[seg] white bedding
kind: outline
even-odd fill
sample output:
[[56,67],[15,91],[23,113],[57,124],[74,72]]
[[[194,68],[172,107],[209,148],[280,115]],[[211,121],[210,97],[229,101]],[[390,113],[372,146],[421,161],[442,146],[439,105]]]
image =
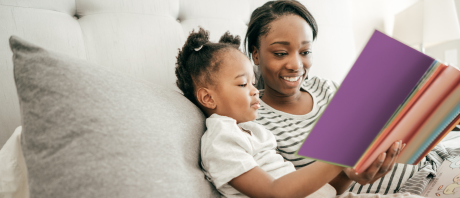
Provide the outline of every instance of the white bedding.
[[[0,198],[28,198],[29,194],[27,180],[27,171],[21,147],[20,140],[22,128],[20,125],[14,132],[0,151]],[[451,148],[460,148],[460,131],[452,131],[441,141],[444,146]]]
[[445,147],[452,148],[459,148],[460,146],[460,131],[451,131],[447,136],[443,138],[442,143]]
[[21,126],[17,127],[12,135],[5,144],[0,151],[0,198],[28,198],[29,194],[27,180],[27,171],[21,147],[20,140],[22,128]]

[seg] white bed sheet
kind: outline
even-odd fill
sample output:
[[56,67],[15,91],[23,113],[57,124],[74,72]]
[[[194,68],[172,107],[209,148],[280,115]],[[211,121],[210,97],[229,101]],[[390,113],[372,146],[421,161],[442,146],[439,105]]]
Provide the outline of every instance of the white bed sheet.
[[452,131],[445,137],[444,137],[442,141],[441,141],[444,146],[450,148],[459,148],[460,146],[460,131]]
[[22,151],[20,142],[22,126],[17,127],[12,135],[5,144],[0,151],[0,197],[5,198],[29,198],[29,193],[27,179],[27,171]]

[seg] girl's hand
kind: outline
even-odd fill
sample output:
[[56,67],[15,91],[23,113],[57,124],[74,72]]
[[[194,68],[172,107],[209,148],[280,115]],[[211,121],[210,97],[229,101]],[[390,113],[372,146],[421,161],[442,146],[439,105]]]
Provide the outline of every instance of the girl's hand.
[[292,198],[297,197],[305,197],[315,192],[343,171],[343,167],[329,164],[317,161],[317,162],[285,175],[277,179],[275,179],[261,168],[257,166],[239,176],[232,179],[229,183],[230,185],[240,192],[250,197],[288,197]]
[[367,170],[357,175],[356,172],[353,168],[346,168],[342,171],[347,175],[349,179],[353,180],[362,185],[367,185],[365,184],[373,183],[380,178],[385,175],[390,171],[391,171],[395,163],[398,156],[405,144],[401,146],[402,142],[401,140],[396,142],[388,149],[386,153],[382,153]]

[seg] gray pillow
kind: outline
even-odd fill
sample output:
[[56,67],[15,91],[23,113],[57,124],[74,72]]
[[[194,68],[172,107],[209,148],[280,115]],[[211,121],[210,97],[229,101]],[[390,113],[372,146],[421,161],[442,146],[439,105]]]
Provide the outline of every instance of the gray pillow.
[[199,167],[199,153],[200,139],[204,130],[204,117],[200,110],[179,93],[120,74],[90,63],[46,50],[12,36],[9,42],[14,55],[14,75],[18,93],[22,118],[23,133],[21,142],[27,166],[31,197],[124,197],[215,197],[219,194],[205,178]]

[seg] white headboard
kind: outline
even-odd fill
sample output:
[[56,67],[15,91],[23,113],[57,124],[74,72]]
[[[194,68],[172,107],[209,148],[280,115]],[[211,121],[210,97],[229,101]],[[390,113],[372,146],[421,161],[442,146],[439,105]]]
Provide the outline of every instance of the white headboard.
[[[0,148],[4,144],[16,128],[21,124],[19,106],[13,76],[12,54],[8,46],[8,37],[15,35],[46,48],[83,59],[121,71],[131,76],[175,89],[175,78],[174,69],[178,50],[183,44],[188,34],[191,30],[200,26],[210,31],[212,40],[216,41],[226,30],[244,37],[251,12],[257,7],[263,4],[267,0],[102,0],[0,0]],[[312,75],[317,75],[340,82],[354,60],[356,55],[351,21],[350,0],[301,0],[311,12],[319,24],[319,33],[314,45]]]

